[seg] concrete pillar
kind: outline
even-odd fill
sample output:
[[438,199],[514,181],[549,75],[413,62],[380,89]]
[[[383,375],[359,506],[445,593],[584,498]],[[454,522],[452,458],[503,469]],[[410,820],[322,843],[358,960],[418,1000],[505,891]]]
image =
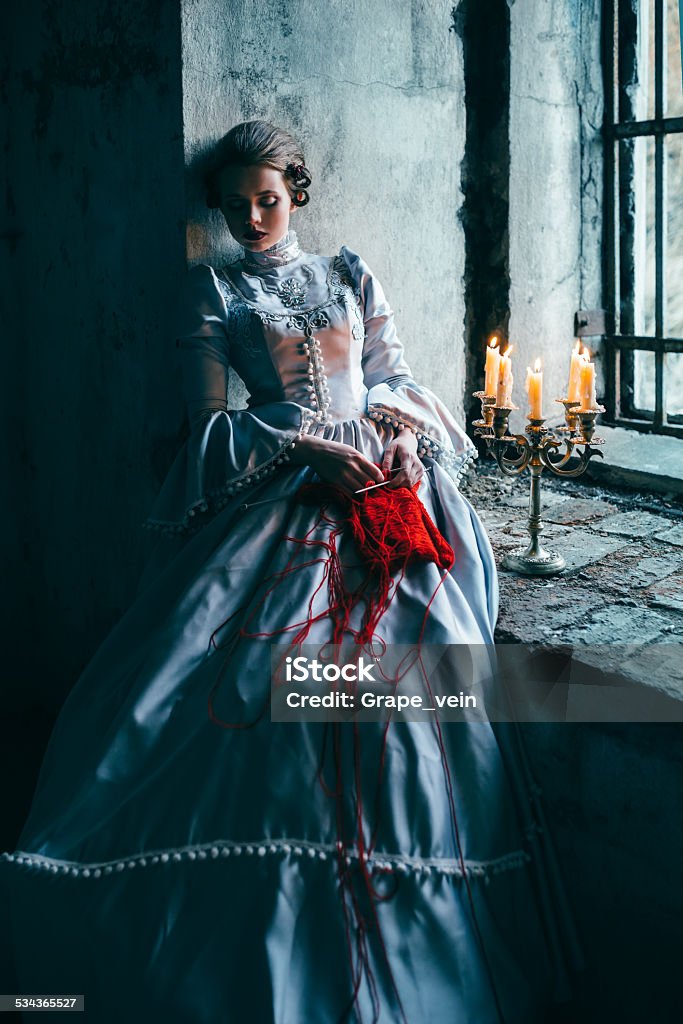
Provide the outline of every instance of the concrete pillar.
[[578,3],[573,0],[518,0],[510,5],[510,339],[515,348],[515,397],[521,410],[510,418],[514,430],[523,430],[527,410],[524,386],[526,368],[540,355],[544,368],[544,413],[558,421],[564,412],[554,399],[565,394],[573,336],[575,311],[600,307],[602,293],[601,240],[602,165],[600,132],[602,113],[602,93],[599,20],[601,4],[596,0]]

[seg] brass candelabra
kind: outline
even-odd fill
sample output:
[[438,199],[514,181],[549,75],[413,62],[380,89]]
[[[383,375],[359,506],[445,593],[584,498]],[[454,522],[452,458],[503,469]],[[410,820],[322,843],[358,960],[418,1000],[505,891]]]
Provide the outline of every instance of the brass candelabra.
[[[474,421],[475,435],[482,439],[505,476],[518,477],[528,468],[530,472],[530,495],[527,527],[531,540],[526,548],[519,548],[505,556],[501,563],[504,568],[527,575],[553,575],[565,568],[566,562],[560,553],[544,550],[539,538],[543,528],[541,516],[541,474],[545,468],[558,477],[578,477],[585,471],[592,456],[603,454],[594,447],[604,444],[604,440],[594,434],[596,416],[605,410],[601,405],[587,411],[580,408],[581,403],[564,398],[556,400],[565,407],[565,425],[553,431],[545,425],[546,419],[527,416],[529,423],[524,434],[509,434],[509,416],[516,406],[497,406],[495,396],[480,391],[473,394],[481,400],[482,418]],[[568,465],[573,458],[578,458],[578,464]]]

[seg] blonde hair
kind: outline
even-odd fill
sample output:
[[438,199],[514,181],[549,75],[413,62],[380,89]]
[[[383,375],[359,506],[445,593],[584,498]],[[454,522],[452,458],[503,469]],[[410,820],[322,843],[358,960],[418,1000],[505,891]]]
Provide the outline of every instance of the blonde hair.
[[235,165],[245,167],[257,165],[268,166],[281,172],[290,191],[293,204],[303,206],[310,200],[305,185],[310,185],[310,173],[304,168],[305,158],[300,143],[287,131],[265,120],[252,120],[237,124],[216,143],[209,156],[204,174],[204,182],[207,206],[212,209],[220,207],[219,176],[226,167]]

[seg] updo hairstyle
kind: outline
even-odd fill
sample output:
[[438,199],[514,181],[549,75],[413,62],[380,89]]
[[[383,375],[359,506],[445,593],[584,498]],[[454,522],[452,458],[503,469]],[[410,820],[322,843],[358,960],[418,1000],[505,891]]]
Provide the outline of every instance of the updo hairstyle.
[[209,157],[204,175],[204,182],[207,206],[212,210],[220,207],[219,175],[227,166],[237,165],[243,167],[258,165],[269,166],[282,173],[289,189],[292,202],[298,206],[306,205],[310,198],[307,188],[311,183],[311,174],[305,166],[304,154],[298,142],[289,132],[264,120],[254,120],[237,124],[217,142]]

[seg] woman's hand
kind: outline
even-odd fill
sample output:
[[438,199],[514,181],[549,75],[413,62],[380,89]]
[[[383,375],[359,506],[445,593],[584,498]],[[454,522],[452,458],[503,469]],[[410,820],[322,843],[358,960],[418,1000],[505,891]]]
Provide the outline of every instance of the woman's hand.
[[379,483],[385,479],[382,471],[363,454],[350,445],[321,438],[314,435],[304,435],[296,443],[290,454],[290,461],[310,466],[322,480],[338,485],[352,493],[366,486],[368,482]]
[[399,467],[399,471],[392,476],[390,483],[386,486],[393,487],[404,486],[410,488],[424,475],[424,466],[417,455],[417,437],[410,429],[404,429],[386,446],[381,465],[385,477],[392,468]]

